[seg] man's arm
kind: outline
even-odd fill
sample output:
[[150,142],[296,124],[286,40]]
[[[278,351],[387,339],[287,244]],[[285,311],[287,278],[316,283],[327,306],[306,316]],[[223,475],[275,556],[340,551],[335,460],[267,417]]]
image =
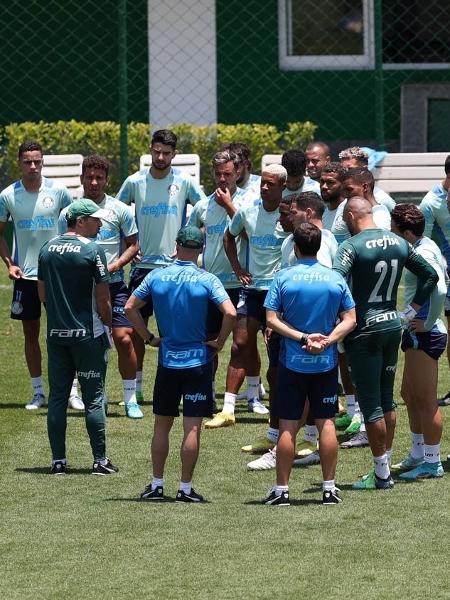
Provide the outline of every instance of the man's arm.
[[354,263],[355,257],[354,249],[350,241],[344,241],[339,247],[333,263],[333,269],[339,273],[346,279],[349,275],[352,269]]
[[405,263],[405,267],[413,273],[418,279],[416,292],[411,303],[412,308],[417,311],[425,302],[427,300],[438,283],[439,277],[433,267],[413,249],[410,247],[408,257]]
[[355,307],[346,311],[342,311],[339,315],[340,321],[333,330],[327,337],[326,347],[340,341],[348,335],[356,326],[356,312]]
[[104,325],[110,329],[111,329],[112,325],[112,312],[109,287],[109,284],[101,282],[96,284],[95,289],[95,295],[97,307],[97,310]]
[[38,295],[41,303],[44,304],[45,304],[46,301],[45,284],[43,280],[38,280],[37,283],[38,291]]
[[126,247],[125,251],[118,257],[118,259],[109,265],[108,268],[109,273],[114,273],[120,270],[132,260],[138,254],[139,250],[139,243],[137,239],[137,234],[133,234],[124,238],[125,243]]
[[224,345],[226,340],[233,329],[236,319],[236,310],[231,300],[228,299],[220,304],[216,305],[223,315],[222,325],[218,337],[214,340],[207,341],[206,344],[219,353]]
[[159,345],[160,339],[150,332],[145,323],[139,309],[143,307],[146,303],[146,302],[138,298],[132,293],[125,306],[125,312],[128,319],[133,325],[136,332],[140,335],[144,342],[148,341],[150,345],[156,347]]
[[5,222],[0,222],[0,256],[5,264],[8,270],[9,278],[14,280],[19,279],[23,276],[23,273],[18,265],[15,264],[12,257],[6,242],[4,235],[6,229],[7,223]]
[[224,235],[223,241],[225,252],[236,275],[240,281],[243,285],[247,285],[251,284],[252,280],[251,274],[241,267],[238,257],[236,242],[235,236],[231,234],[228,228],[227,228]]
[[266,316],[267,326],[274,331],[285,337],[287,337],[297,342],[306,343],[307,334],[296,329],[291,325],[286,322],[280,318],[279,314],[275,311],[270,309],[266,309]]
[[232,198],[230,192],[228,188],[224,191],[219,188],[215,189],[215,196],[217,204],[226,210],[228,216],[231,220],[233,218],[237,210],[233,203]]
[[424,216],[425,220],[425,224],[424,235],[431,238],[435,220],[434,212],[433,208],[435,200],[435,196],[433,190],[431,190],[425,195],[420,204],[419,208]]

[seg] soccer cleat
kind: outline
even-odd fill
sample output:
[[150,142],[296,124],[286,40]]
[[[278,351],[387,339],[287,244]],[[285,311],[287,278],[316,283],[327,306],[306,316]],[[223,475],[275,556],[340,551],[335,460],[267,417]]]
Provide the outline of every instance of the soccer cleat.
[[44,406],[45,402],[45,396],[42,394],[35,394],[32,399],[29,403],[24,406],[28,410],[36,410]]
[[264,454],[259,458],[252,461],[247,464],[248,469],[257,471],[262,470],[268,470],[272,469],[276,467],[276,447],[270,450]]
[[65,462],[61,461],[55,461],[52,465],[50,473],[54,475],[65,475],[67,472],[67,465]]
[[253,413],[264,415],[269,413],[269,410],[260,402],[259,398],[253,398],[252,400],[248,401],[248,411],[251,412],[255,412]]
[[84,411],[85,410],[85,406],[83,402],[81,397],[77,394],[71,394],[69,397],[69,405],[72,409],[80,411]]
[[348,440],[340,444],[340,448],[346,449],[360,447],[364,447],[369,445],[367,434],[365,431],[360,431]]
[[409,453],[402,461],[398,463],[391,466],[391,472],[403,472],[408,471],[414,469],[419,466],[424,462],[423,458],[413,458]]
[[191,492],[187,493],[179,489],[176,496],[175,502],[180,503],[197,503],[204,502],[204,497],[196,492],[192,487]]
[[344,413],[335,418],[335,427],[340,430],[345,429],[349,426],[352,420],[352,419],[348,413]]
[[141,419],[145,416],[137,403],[138,402],[129,402],[125,404],[125,412],[127,417],[131,419]]
[[317,443],[313,443],[306,440],[304,440],[297,445],[296,450],[296,456],[299,457],[305,457],[310,455],[316,451],[317,449]]
[[116,466],[115,467],[107,457],[105,462],[107,463],[103,464],[98,461],[93,462],[92,472],[90,472],[94,475],[108,475],[113,474],[118,472],[120,470]]
[[358,433],[360,431],[361,425],[361,419],[360,415],[354,415],[349,425],[345,430],[344,433],[349,435],[353,435]]
[[320,451],[316,450],[315,451],[306,456],[299,458],[294,459],[293,464],[295,466],[308,466],[313,465],[320,464],[320,459],[319,452]]
[[215,429],[213,428],[227,427],[235,424],[235,415],[221,412],[214,416],[212,420],[206,422],[204,427]]
[[163,486],[159,486],[153,489],[152,488],[152,484],[150,483],[140,495],[141,500],[147,500],[154,501],[152,500],[160,501],[164,500]]
[[242,447],[241,451],[245,452],[260,453],[266,452],[274,447],[274,441],[269,440],[266,436],[262,436],[257,438],[253,443]]
[[450,390],[447,394],[438,400],[438,405],[441,406],[450,406]]
[[142,391],[136,391],[136,399],[138,404],[142,405],[144,402],[143,394]]
[[278,506],[290,506],[289,495],[289,491],[283,491],[279,493],[272,489],[266,498],[261,502],[265,505]]
[[413,469],[402,473],[399,476],[400,479],[413,481],[411,480],[434,478],[439,478],[444,476],[444,471],[440,461],[436,463],[426,463],[424,462]]
[[373,468],[368,474],[362,477],[360,481],[357,482],[352,485],[352,489],[357,490],[370,490],[381,489],[385,490],[393,488],[394,482],[390,476],[386,479],[379,478],[375,472]]
[[333,505],[338,504],[342,502],[342,499],[339,494],[340,490],[337,486],[334,490],[329,490],[323,491],[322,504],[325,505]]

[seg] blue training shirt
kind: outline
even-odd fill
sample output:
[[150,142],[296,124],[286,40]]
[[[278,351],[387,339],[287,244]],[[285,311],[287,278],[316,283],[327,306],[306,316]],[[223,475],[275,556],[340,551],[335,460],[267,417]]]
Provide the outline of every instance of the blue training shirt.
[[[320,333],[327,335],[334,329],[337,317],[340,313],[354,308],[355,304],[347,284],[341,275],[322,265],[315,259],[301,259],[294,266],[283,269],[276,275],[268,291],[264,305],[268,309],[281,313],[281,318],[296,329],[305,333]],[[283,336],[279,360],[282,365],[293,371],[305,373],[315,373],[329,371],[337,365],[337,345],[333,344],[318,355],[311,354],[302,348],[301,343]]]
[[159,365],[171,368],[191,368],[205,364],[212,360],[213,353],[205,343],[207,336],[206,326],[209,300],[219,305],[229,298],[221,282],[216,276],[197,267],[191,262],[177,260],[166,268],[158,268],[149,273],[133,294],[139,299],[145,301],[152,298],[155,315],[162,340],[159,351]]

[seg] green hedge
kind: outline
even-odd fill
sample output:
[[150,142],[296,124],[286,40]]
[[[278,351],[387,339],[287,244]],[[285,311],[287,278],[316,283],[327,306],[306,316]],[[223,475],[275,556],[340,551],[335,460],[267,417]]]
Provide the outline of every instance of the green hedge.
[[[109,192],[113,194],[117,192],[121,183],[119,173],[120,156],[119,151],[119,124],[110,121],[90,123],[72,121],[12,123],[0,129],[2,151],[0,155],[0,184],[2,188],[19,176],[17,164],[17,148],[26,138],[40,141],[46,154],[62,154],[79,153],[85,156],[92,153],[102,154],[110,160],[112,166],[110,179]],[[184,124],[170,126],[179,138],[178,149],[179,153],[197,153],[201,158],[201,181],[208,193],[214,188],[210,165],[212,155],[224,143],[235,141],[247,142],[252,149],[254,172],[259,172],[262,155],[268,153],[278,153],[287,148],[303,147],[312,140],[317,126],[309,121],[302,123],[289,123],[286,130],[278,130],[275,126],[266,124],[247,124],[203,126]],[[151,125],[144,123],[130,123],[128,127],[128,172],[133,173],[139,169],[139,156],[148,152]]]

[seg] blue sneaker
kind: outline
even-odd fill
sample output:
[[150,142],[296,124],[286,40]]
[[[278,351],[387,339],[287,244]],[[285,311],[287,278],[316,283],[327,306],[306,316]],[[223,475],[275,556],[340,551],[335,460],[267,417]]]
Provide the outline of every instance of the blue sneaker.
[[384,489],[382,490],[390,489],[394,486],[394,482],[390,476],[386,479],[382,479],[378,477],[375,473],[374,468],[369,473],[364,476],[357,482],[352,485],[352,489],[357,490],[367,490]]
[[125,406],[126,415],[128,418],[135,419],[141,419],[145,416],[144,415],[138,404],[135,402],[128,402]]
[[443,477],[444,471],[441,462],[435,463],[425,463],[424,463],[409,471],[400,474],[399,478],[410,481],[414,480],[432,478],[436,478]]
[[398,463],[391,466],[391,472],[400,472],[409,471],[423,464],[424,461],[423,458],[413,458],[409,453],[402,461]]

